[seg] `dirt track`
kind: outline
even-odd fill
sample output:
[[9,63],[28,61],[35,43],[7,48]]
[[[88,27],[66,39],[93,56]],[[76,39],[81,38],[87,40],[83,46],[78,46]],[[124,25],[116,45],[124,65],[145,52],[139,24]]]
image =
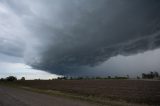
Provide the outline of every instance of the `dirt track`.
[[0,106],[93,106],[93,104],[89,104],[88,102],[78,101],[80,100],[74,100],[66,98],[61,97],[51,96],[43,94],[27,91],[19,89],[14,88],[6,87],[0,85]]

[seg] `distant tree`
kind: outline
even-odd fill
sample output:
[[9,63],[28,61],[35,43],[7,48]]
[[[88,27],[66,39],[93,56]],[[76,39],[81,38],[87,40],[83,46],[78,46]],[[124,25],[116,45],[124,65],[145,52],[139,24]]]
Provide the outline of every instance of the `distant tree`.
[[63,80],[67,80],[68,79],[67,75],[66,77],[62,77]]
[[67,77],[63,76],[65,77],[59,77],[56,79],[61,80],[67,80],[69,78]]
[[145,79],[146,75],[145,73],[142,73],[142,78]]
[[4,81],[4,78],[1,78],[0,81]]
[[148,77],[151,79],[155,78],[154,77],[154,72],[150,72],[150,74],[148,74]]
[[70,80],[73,80],[73,77],[70,77]]
[[5,79],[8,81],[16,81],[17,79],[17,78],[13,76],[10,76]]
[[60,77],[57,78],[58,80],[62,78]]
[[54,78],[52,78],[52,80],[57,80]]
[[150,79],[159,78],[159,76],[158,72],[151,72],[147,74],[143,73],[142,74],[142,78],[145,79]]
[[81,80],[85,78],[82,77],[78,77],[77,80]]
[[159,77],[159,73],[158,72],[154,72],[154,75],[157,79]]
[[96,79],[101,79],[101,77],[96,77]]
[[24,81],[25,79],[25,77],[22,77],[21,80]]
[[111,79],[111,76],[108,76],[108,79]]

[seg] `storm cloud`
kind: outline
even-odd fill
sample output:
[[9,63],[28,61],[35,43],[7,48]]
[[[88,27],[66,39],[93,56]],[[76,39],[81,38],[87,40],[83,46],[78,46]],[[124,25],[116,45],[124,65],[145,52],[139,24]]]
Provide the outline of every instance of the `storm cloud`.
[[[13,18],[7,20],[1,27],[5,29],[9,27],[5,26],[5,24],[9,25],[8,20],[13,21],[11,25],[16,28],[11,32],[13,32],[14,36],[18,36],[18,39],[14,40],[10,40],[9,39],[10,43],[2,43],[1,41],[0,47],[4,46],[0,51],[0,52],[5,54],[17,56],[24,58],[26,63],[36,69],[44,70],[53,73],[65,75],[74,75],[79,74],[84,71],[87,71],[86,67],[94,67],[99,65],[103,63],[112,57],[119,55],[127,56],[136,54],[159,48],[160,46],[160,0],[119,0],[115,1],[111,0],[44,0],[34,0],[36,1],[28,0],[24,0],[19,2],[18,0],[1,0],[1,5],[9,12],[5,12],[1,15],[8,17],[12,15]],[[3,32],[3,36],[6,35],[13,36],[7,33],[12,31],[7,29],[7,31],[0,31]],[[6,45],[9,49],[5,49]],[[20,23],[17,25],[17,20]],[[16,21],[14,22],[13,17]],[[2,17],[4,21],[4,19],[6,18]],[[20,32],[16,30],[21,30]]]

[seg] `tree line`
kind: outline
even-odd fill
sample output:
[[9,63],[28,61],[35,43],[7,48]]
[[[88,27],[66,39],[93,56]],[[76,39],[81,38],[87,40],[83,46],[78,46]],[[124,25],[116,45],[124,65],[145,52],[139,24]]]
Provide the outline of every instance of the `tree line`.
[[57,79],[52,79],[55,80],[91,80],[89,79],[94,80],[99,80],[112,79],[129,79],[129,75],[125,76],[118,76],[110,77],[112,76],[102,77],[97,76],[99,77],[88,77],[90,76],[83,77],[85,76],[77,77],[70,77],[66,76],[62,77],[58,77]]
[[[2,78],[1,77],[0,81],[17,81],[17,78],[14,76],[8,76],[10,77]],[[25,77],[23,77],[19,80],[25,80]]]
[[151,72],[147,73],[142,73],[142,79],[159,79],[160,77],[158,72]]
[[[85,76],[81,77],[83,76],[79,77],[71,77],[67,76],[59,77],[55,79],[49,79],[52,80],[98,80],[113,79],[130,79],[129,75],[125,75],[127,76],[118,76],[110,77],[112,76],[102,77],[90,77],[88,76],[84,77]],[[156,79],[160,80],[160,76],[158,72],[152,72],[152,71],[148,73],[143,73],[142,72],[141,77],[137,76],[137,79]],[[0,81],[17,81],[17,78],[13,76],[8,76],[10,77],[2,78],[1,77]],[[20,80],[24,81],[25,79],[25,77],[22,77]],[[37,80],[42,80],[40,79],[34,79]]]

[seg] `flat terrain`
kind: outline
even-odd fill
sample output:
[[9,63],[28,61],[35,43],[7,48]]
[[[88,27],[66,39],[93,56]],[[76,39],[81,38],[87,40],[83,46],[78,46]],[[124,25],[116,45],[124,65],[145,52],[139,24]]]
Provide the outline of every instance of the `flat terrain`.
[[85,96],[86,97],[94,97],[105,100],[110,100],[123,101],[123,100],[127,102],[136,103],[154,104],[160,105],[160,81],[139,80],[56,80],[46,81],[37,80],[33,81],[21,81],[13,82],[18,85],[23,86],[39,89],[46,90],[60,91],[61,92],[68,93]]
[[27,91],[20,89],[9,87],[7,87],[0,85],[0,106],[94,106],[93,104],[89,104],[89,103],[77,100],[74,100],[61,97],[53,96],[53,95],[51,96],[43,94]]
[[155,106],[160,106],[160,81],[148,80],[45,80],[31,80],[29,81],[22,81],[6,82],[4,81],[0,82],[0,106],[95,106],[129,106],[146,106],[150,105]]

